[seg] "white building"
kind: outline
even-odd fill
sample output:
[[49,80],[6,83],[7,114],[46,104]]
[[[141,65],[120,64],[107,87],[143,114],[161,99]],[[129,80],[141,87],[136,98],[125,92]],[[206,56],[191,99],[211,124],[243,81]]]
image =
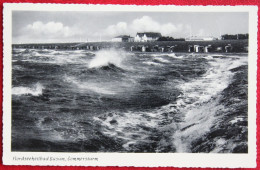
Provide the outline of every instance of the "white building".
[[135,38],[134,39],[135,42],[144,42],[155,41],[159,39],[161,37],[162,37],[161,33],[153,32],[145,32],[141,33],[137,33]]
[[112,40],[112,42],[133,42],[134,41],[134,37],[132,37],[125,35],[119,35],[121,36],[114,37]]

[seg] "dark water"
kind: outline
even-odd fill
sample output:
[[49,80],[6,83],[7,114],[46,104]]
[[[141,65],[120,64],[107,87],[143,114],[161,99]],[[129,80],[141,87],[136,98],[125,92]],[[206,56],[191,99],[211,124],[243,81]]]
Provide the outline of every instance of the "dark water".
[[247,91],[248,87],[247,72],[248,68],[247,55],[238,54],[228,55],[200,54],[193,54],[127,53],[123,51],[109,50],[96,52],[80,51],[29,50],[13,49],[12,92],[12,151],[47,151],[112,152],[216,152],[221,153],[225,152],[242,153],[247,153]]

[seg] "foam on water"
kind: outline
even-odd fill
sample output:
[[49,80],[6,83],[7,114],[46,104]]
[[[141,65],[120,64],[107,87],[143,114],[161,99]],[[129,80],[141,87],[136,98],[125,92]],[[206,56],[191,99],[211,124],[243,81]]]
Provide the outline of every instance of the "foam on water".
[[24,71],[25,70],[24,67],[23,67],[19,65],[13,65],[12,68],[14,70]]
[[185,56],[181,55],[180,56],[175,54],[176,53],[169,53],[171,54],[167,54],[167,56],[173,58],[177,59],[181,59]]
[[179,87],[183,93],[177,101],[176,104],[180,112],[184,114],[184,118],[182,122],[178,124],[179,127],[177,131],[173,134],[172,138],[177,152],[190,152],[190,146],[191,142],[197,139],[202,136],[206,133],[209,132],[214,123],[218,118],[217,113],[224,109],[224,106],[220,105],[218,101],[218,95],[226,88],[227,88],[233,75],[233,73],[229,71],[231,68],[235,68],[246,63],[243,59],[242,59],[235,62],[231,59],[229,59],[224,62],[220,59],[215,59],[217,60],[209,62],[212,66],[205,74],[202,78],[183,84]]
[[169,63],[170,61],[161,57],[155,57],[154,60],[157,61],[161,62],[162,63]]
[[244,117],[235,117],[234,119],[229,122],[232,124],[234,124],[241,121],[244,121]]
[[[229,70],[247,63],[243,59],[239,59],[234,62],[233,59],[228,59],[224,62],[220,59],[209,60],[210,65],[207,72],[199,78],[188,82],[182,83],[177,87],[181,92],[181,94],[175,102],[150,111],[140,112],[130,112],[122,113],[118,112],[112,113],[107,113],[100,117],[95,117],[94,120],[103,125],[103,133],[109,136],[122,139],[124,142],[123,146],[126,150],[131,151],[138,150],[138,145],[148,145],[152,142],[151,138],[155,132],[158,134],[168,134],[168,136],[162,135],[159,140],[157,147],[154,150],[160,152],[168,147],[174,147],[176,152],[190,152],[191,143],[205,134],[210,131],[211,128],[217,120],[221,118],[221,114],[217,114],[226,108],[219,103],[219,96],[222,91],[227,88],[234,74]],[[220,140],[216,145],[221,146],[224,142]]]
[[[154,57],[167,56],[175,56],[175,53],[154,53],[156,54],[152,54],[150,55]],[[147,55],[149,55],[148,53]]]
[[163,119],[163,117],[159,112],[130,112],[120,113],[116,112],[112,113],[108,113],[100,117],[94,117],[94,120],[98,123],[102,124],[103,127],[102,132],[107,135],[114,138],[118,138],[124,141],[123,148],[128,151],[132,151],[136,150],[137,147],[138,149],[138,145],[147,143],[148,144],[152,142],[150,138],[153,134],[154,130],[159,128],[158,125]]
[[171,57],[177,59],[183,59],[184,56],[182,55],[178,56],[174,55],[175,56],[171,55],[168,55]]
[[[75,51],[65,51],[46,50],[42,53],[38,50],[30,50],[22,55],[18,54],[14,59],[19,61],[13,64],[14,78],[14,84],[21,83],[12,88],[12,94],[18,96],[25,95],[27,104],[31,106],[33,114],[27,114],[37,126],[33,133],[37,131],[41,139],[52,141],[56,144],[61,143],[66,149],[71,147],[71,142],[79,143],[81,151],[90,151],[89,147],[81,147],[81,143],[91,146],[97,143],[102,143],[96,146],[97,151],[136,152],[194,152],[193,142],[201,138],[210,131],[214,132],[213,126],[224,121],[222,114],[226,108],[223,103],[219,102],[224,89],[228,88],[238,69],[233,69],[247,64],[247,57],[233,56],[215,57],[198,54],[184,54],[180,57],[173,54],[166,54],[155,55],[151,53],[140,54],[136,53],[129,54],[125,52],[112,50],[104,50],[90,53],[83,50]],[[220,152],[224,149],[235,148],[235,142],[218,135],[212,139],[216,146],[212,152]],[[26,70],[34,66],[33,62],[27,65],[22,61],[34,62],[40,72],[34,72],[33,81],[39,81],[53,88],[43,91],[44,87],[39,83],[28,85],[23,85],[31,81],[29,76],[20,76],[21,72],[25,75],[31,74]],[[232,127],[246,122],[247,118],[242,116],[229,117],[226,123]],[[27,97],[26,95],[41,96],[43,92],[47,93],[41,99],[51,101],[52,105],[40,102],[38,106],[34,104],[35,97]],[[52,75],[42,67],[38,67],[39,63],[49,63],[48,68],[58,68],[60,71]],[[29,107],[18,104],[20,103],[15,101],[13,107],[19,107],[23,109],[15,110],[18,115]],[[161,101],[167,100],[156,105],[152,105],[153,101]],[[14,100],[22,100],[25,98],[13,96]],[[15,130],[21,130],[18,122]],[[117,145],[118,149],[110,149]],[[107,149],[102,146],[108,144]],[[20,116],[16,121],[21,121]],[[63,66],[57,67],[57,63]],[[201,151],[199,147],[196,151]],[[131,67],[135,68],[130,71]]]
[[79,124],[77,122],[78,120],[74,118],[70,115],[66,115],[68,116],[62,118],[62,120],[58,121],[57,122],[57,118],[55,119],[52,118],[52,117],[45,113],[45,116],[38,119],[38,120],[36,123],[37,128],[41,129],[43,131],[47,131],[48,133],[48,135],[46,137],[47,140],[51,141],[55,141],[59,142],[62,141],[64,142],[69,141],[67,142],[75,141],[81,139],[85,139],[88,137],[87,136],[83,131],[82,133],[83,127]]
[[163,57],[167,56],[168,57],[176,59],[182,59],[186,56],[182,55],[177,55],[174,53],[162,53],[164,54],[159,53],[157,54],[152,54],[151,56],[155,57],[153,58]]
[[102,86],[100,83],[88,82],[87,81],[85,82],[75,79],[77,78],[70,76],[65,75],[67,76],[64,76],[64,80],[67,82],[72,84],[76,86],[77,88],[74,89],[78,89],[82,90],[94,92],[100,94],[111,95],[115,95],[116,93],[117,92],[112,90],[107,88],[108,87]]
[[21,52],[19,53],[24,52],[27,50],[25,49],[13,49],[13,51],[17,52]]
[[42,95],[42,92],[44,88],[40,83],[37,83],[31,87],[13,87],[12,90],[12,95],[16,95],[18,96],[25,95],[29,95],[38,96]]
[[162,66],[162,64],[150,61],[146,61],[142,63],[145,63],[143,64],[151,65]]
[[22,58],[20,58],[19,54],[14,55],[17,57],[19,57],[19,61],[29,62],[34,63],[40,63],[57,64],[61,65],[66,64],[80,64],[84,63],[88,64],[89,61],[88,58],[91,54],[92,53],[85,53],[85,52],[81,50],[77,51],[65,51],[47,50],[48,51],[40,50],[31,50],[27,53],[22,55]]
[[112,64],[118,67],[122,67],[122,62],[126,56],[126,54],[125,52],[112,49],[108,49],[110,50],[102,50],[97,52],[95,56],[90,62],[88,66],[90,68],[98,68],[104,66],[109,66],[107,65]]

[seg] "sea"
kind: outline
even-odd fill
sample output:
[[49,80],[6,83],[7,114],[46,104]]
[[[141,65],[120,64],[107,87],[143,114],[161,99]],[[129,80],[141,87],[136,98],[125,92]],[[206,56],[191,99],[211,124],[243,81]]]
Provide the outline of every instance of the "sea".
[[33,152],[82,152],[161,153],[248,153],[248,54],[224,53],[220,54],[210,53],[154,53],[128,52],[117,49],[106,49],[98,51],[76,50],[25,49],[12,49],[12,147],[12,151]]

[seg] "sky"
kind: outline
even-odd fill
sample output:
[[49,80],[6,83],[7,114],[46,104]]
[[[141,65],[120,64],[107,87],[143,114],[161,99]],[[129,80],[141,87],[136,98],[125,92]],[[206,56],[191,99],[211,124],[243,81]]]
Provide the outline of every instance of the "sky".
[[135,36],[137,32],[159,32],[164,36],[170,36],[176,38],[183,38],[191,36],[211,36],[218,37],[222,34],[229,34],[248,33],[248,13],[244,12],[110,12],[82,12],[44,11],[13,11],[12,16],[12,40],[14,44],[25,43],[54,43],[100,41],[110,41],[114,36],[125,35]]

